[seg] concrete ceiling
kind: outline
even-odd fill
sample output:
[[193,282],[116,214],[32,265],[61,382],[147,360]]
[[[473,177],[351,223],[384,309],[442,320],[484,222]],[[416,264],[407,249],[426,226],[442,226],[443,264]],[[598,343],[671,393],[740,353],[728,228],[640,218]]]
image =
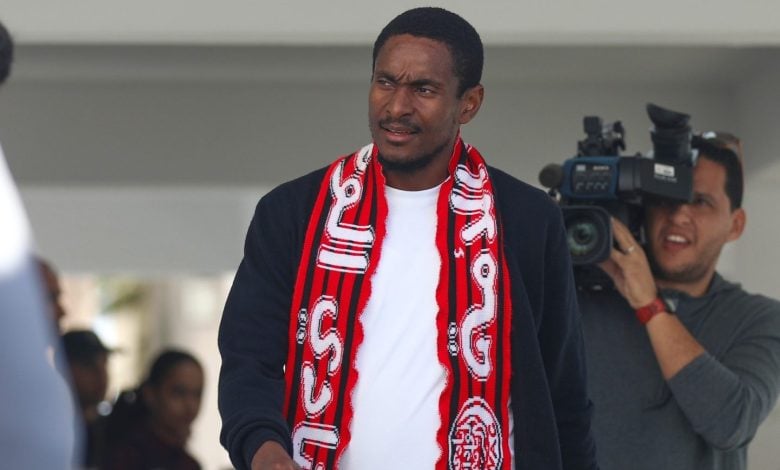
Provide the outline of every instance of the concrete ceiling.
[[[325,164],[334,156],[364,144],[368,137],[365,121],[365,98],[370,70],[370,48],[363,46],[169,46],[27,45],[19,48],[12,79],[0,92],[0,137],[14,175],[22,185],[195,185],[274,184]],[[579,117],[599,104],[622,117],[623,109],[606,101],[622,99],[636,109],[634,137],[648,127],[636,97],[625,90],[648,88],[647,96],[658,95],[659,87],[675,88],[671,103],[685,102],[685,96],[706,88],[726,100],[750,77],[760,76],[768,65],[779,63],[779,49],[766,47],[576,46],[488,46],[483,81],[489,90],[503,90],[503,94],[488,94],[489,98],[524,95],[519,106],[534,102],[531,95],[569,96],[590,104],[556,108],[572,126],[564,130],[565,142],[559,144],[528,129],[525,145],[542,160],[527,164],[534,169],[549,158],[568,155],[579,136]],[[537,116],[543,109],[513,108],[502,102],[506,112],[497,118]],[[563,128],[563,118],[543,127],[547,129]],[[713,114],[708,110],[699,110],[700,115]],[[731,128],[732,120],[720,128]],[[302,136],[290,141],[290,134]],[[728,101],[719,106],[728,110]]]
[[[191,82],[321,82],[350,81],[365,82],[370,71],[371,51],[370,46],[266,46],[74,45],[19,46],[14,71],[14,82],[120,81]],[[565,82],[715,83],[720,84],[735,84],[751,73],[759,72],[763,66],[780,58],[780,48],[767,47],[685,46],[549,46],[490,46],[486,47],[485,81],[534,83]]]

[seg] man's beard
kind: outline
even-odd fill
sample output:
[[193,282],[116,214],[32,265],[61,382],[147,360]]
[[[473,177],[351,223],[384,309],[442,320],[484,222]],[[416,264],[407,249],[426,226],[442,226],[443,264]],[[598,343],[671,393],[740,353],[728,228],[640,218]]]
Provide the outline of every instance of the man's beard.
[[430,152],[416,157],[400,161],[386,159],[380,152],[377,157],[379,162],[385,171],[410,174],[415,172],[430,165],[431,163],[438,154],[444,150],[448,143],[446,142],[435,148]]
[[662,268],[656,261],[651,250],[647,250],[647,255],[651,270],[655,278],[668,282],[679,283],[692,283],[703,279],[707,274],[709,270],[706,262],[692,263],[681,268],[676,271],[669,271]]

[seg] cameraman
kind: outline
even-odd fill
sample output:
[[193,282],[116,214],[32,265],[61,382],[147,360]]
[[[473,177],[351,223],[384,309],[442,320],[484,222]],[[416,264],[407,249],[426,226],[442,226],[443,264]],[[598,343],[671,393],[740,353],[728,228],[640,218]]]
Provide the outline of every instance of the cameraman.
[[585,333],[591,397],[595,404],[594,428],[602,469],[746,469],[748,443],[773,407],[780,388],[780,302],[746,292],[738,285],[724,280],[715,269],[723,245],[741,236],[746,220],[742,205],[743,179],[739,143],[696,137],[693,144],[700,151],[694,170],[692,202],[678,205],[649,205],[646,215],[647,246],[643,249],[622,222],[612,221],[616,245],[609,259],[599,266],[612,278],[617,291],[581,292],[579,299]]

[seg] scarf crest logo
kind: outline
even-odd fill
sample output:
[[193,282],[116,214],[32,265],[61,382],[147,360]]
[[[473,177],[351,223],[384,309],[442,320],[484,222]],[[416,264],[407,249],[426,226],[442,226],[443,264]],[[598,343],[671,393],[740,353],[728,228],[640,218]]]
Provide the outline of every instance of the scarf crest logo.
[[450,468],[456,470],[494,470],[500,468],[502,460],[501,432],[494,414],[485,400],[479,397],[473,397],[466,402],[456,418],[450,440]]

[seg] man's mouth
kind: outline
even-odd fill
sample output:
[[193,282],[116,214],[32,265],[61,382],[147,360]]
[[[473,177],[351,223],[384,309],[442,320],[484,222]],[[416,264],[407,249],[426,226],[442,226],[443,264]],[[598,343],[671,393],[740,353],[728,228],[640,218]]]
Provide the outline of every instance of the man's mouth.
[[691,244],[691,240],[684,236],[677,234],[667,234],[663,239],[665,245],[670,246],[677,247],[681,247],[686,246]]
[[395,135],[402,136],[410,135],[418,133],[420,130],[417,126],[407,125],[409,124],[391,123],[380,123],[380,128],[390,133]]
[[408,135],[412,134],[412,131],[404,130],[399,130],[389,129],[385,129],[388,131],[394,134],[401,135]]

